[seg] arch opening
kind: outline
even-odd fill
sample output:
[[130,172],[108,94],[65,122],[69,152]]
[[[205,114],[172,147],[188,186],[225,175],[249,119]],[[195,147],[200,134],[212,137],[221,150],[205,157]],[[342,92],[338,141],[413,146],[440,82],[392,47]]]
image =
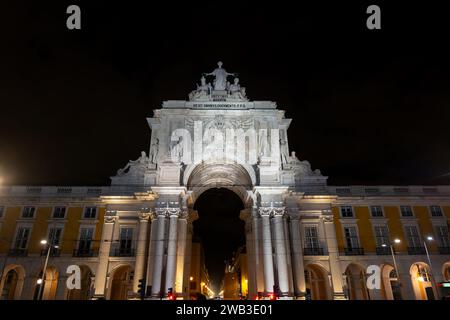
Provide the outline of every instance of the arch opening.
[[446,262],[443,267],[443,277],[445,281],[450,282],[450,262]]
[[[245,208],[242,199],[234,192],[226,188],[211,188],[201,193],[194,205],[194,209],[198,211],[199,219],[194,222],[194,230],[192,248],[192,255],[190,285],[191,292],[199,292],[205,295],[218,295],[223,289],[223,298],[236,299],[242,296],[248,295],[248,283],[247,260],[245,248],[245,223],[240,218],[240,211]],[[208,274],[202,274],[201,268],[203,261]],[[206,289],[202,283],[207,285]]]
[[109,300],[126,300],[128,296],[128,291],[132,290],[132,283],[131,278],[132,270],[131,266],[127,265],[121,265],[114,269],[111,274]]
[[68,290],[67,295],[67,299],[70,300],[88,300],[91,298],[92,292],[92,284],[93,286],[92,280],[93,274],[91,270],[88,266],[84,265],[80,265],[81,273],[81,288],[79,289],[74,289]]
[[[36,280],[36,284],[34,294],[34,300],[54,300],[56,297],[56,292],[58,284],[58,278],[59,274],[57,268],[53,266],[49,266],[46,270],[44,278],[43,277],[43,269],[39,274]],[[39,289],[43,286],[42,290]],[[39,283],[38,280],[42,280]]]
[[365,270],[360,266],[356,264],[352,263],[347,266],[347,267],[345,272],[348,292],[348,296],[350,300],[369,300],[368,290],[366,286],[366,277]]
[[306,300],[328,300],[329,298],[331,288],[330,288],[327,271],[322,267],[318,265],[314,264],[310,264],[305,267],[305,274],[306,296]]
[[410,274],[412,285],[414,292],[416,300],[434,300],[436,296],[435,292],[432,285],[432,276],[429,265],[425,263],[421,262],[416,263],[412,264],[410,270]]
[[382,295],[385,300],[402,300],[401,288],[396,271],[393,266],[387,264],[382,266],[381,272],[382,282]]

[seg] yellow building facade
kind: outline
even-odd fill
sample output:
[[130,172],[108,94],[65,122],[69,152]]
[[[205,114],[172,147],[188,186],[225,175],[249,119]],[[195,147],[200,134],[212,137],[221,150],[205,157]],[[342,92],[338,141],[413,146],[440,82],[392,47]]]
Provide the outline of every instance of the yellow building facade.
[[[290,226],[298,227],[301,239],[288,239],[291,258],[288,263],[290,273],[295,275],[298,267],[305,274],[303,279],[293,278],[292,286],[297,287],[299,299],[336,299],[336,276],[340,280],[345,299],[427,299],[440,298],[439,283],[450,281],[450,244],[449,240],[450,196],[449,187],[403,187],[401,196],[397,187],[359,187],[329,187],[330,194],[297,197],[299,211],[288,218]],[[105,188],[59,187],[2,187],[0,194],[0,258],[2,271],[0,290],[2,299],[89,299],[97,297],[109,299],[132,299],[138,297],[138,279],[146,278],[150,286],[152,250],[149,234],[158,220],[148,208],[155,204],[156,194],[150,192],[130,195],[100,195],[112,191]],[[174,290],[182,298],[189,298],[191,292],[208,293],[202,286],[209,284],[204,264],[204,257],[200,244],[194,242],[189,249],[192,259],[177,268],[177,279],[184,279],[183,288],[177,281]],[[232,270],[225,276],[224,287],[229,299],[240,298],[238,292],[252,300],[260,290],[252,290],[256,281],[251,274],[254,261],[248,252],[239,256]],[[80,266],[82,271],[81,289],[68,289],[66,283],[68,275],[67,267],[74,264]],[[381,273],[381,289],[372,289],[367,286],[368,269],[371,265],[379,266]],[[44,239],[52,243],[42,291],[39,284],[49,246],[40,243]],[[296,261],[293,254],[301,251],[302,261]],[[331,208],[324,219],[324,204]],[[137,269],[137,263],[144,267]],[[291,224],[297,219],[298,224]]]

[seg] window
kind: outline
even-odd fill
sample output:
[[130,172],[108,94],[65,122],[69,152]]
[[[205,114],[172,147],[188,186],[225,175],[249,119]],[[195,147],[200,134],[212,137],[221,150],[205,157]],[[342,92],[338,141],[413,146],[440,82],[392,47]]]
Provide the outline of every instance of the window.
[[400,206],[401,214],[402,217],[412,217],[413,215],[412,209],[411,206]]
[[374,231],[376,239],[376,243],[377,247],[381,247],[384,245],[388,245],[390,244],[389,233],[387,226],[375,226],[374,229]]
[[125,253],[131,252],[132,247],[133,233],[133,228],[121,228],[120,231],[120,238],[119,240],[120,246],[119,248],[120,252]]
[[434,206],[430,206],[430,212],[432,217],[442,217],[443,215],[442,210],[440,206],[438,206],[432,205]]
[[351,206],[342,206],[340,207],[341,211],[341,216],[344,217],[353,217],[353,211]]
[[370,209],[372,218],[373,217],[383,217],[383,213],[382,208],[381,206],[371,206]]
[[28,207],[24,207],[22,214],[22,218],[34,218],[34,216],[36,209],[35,207],[27,206]]
[[94,219],[96,218],[97,208],[95,207],[86,207],[85,210],[84,214],[84,218],[89,219]]
[[56,218],[61,219],[65,218],[66,208],[67,207],[55,207],[54,210],[53,214],[53,218]]
[[440,226],[436,227],[436,232],[438,239],[439,246],[443,248],[449,248],[450,246],[449,230],[448,226]]
[[57,227],[53,228],[50,228],[49,233],[48,240],[49,238],[49,244],[50,242],[52,246],[59,246],[61,241],[62,229],[63,228]]
[[346,248],[351,249],[355,248],[359,248],[359,243],[357,234],[356,227],[344,227],[344,232]]
[[32,230],[28,227],[19,227],[17,231],[16,238],[14,244],[14,249],[19,250],[25,250],[27,247],[28,242],[30,234],[30,230]]
[[316,249],[320,247],[319,245],[318,236],[317,227],[313,226],[309,227],[305,227],[305,248],[307,248]]
[[0,218],[2,218],[4,214],[5,208],[4,206],[0,206]]
[[408,244],[409,247],[413,248],[417,248],[422,247],[422,245],[417,227],[415,226],[405,226],[405,233],[407,238]]
[[90,251],[93,238],[93,234],[94,230],[93,228],[81,228],[80,233],[80,237],[78,247],[78,251],[81,253],[87,253]]

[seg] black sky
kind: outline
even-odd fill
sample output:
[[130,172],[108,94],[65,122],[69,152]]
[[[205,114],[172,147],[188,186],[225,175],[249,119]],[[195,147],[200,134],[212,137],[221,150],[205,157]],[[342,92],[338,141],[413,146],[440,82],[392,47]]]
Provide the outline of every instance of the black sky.
[[[145,118],[166,99],[184,99],[197,83],[202,72],[211,71],[220,59],[228,71],[237,72],[251,99],[276,101],[293,121],[289,133],[291,150],[330,177],[329,184],[430,184],[445,181],[436,177],[450,171],[450,128],[448,124],[450,103],[450,65],[447,45],[449,28],[444,9],[437,4],[415,5],[400,1],[396,5],[380,3],[382,11],[382,30],[370,31],[365,26],[367,1],[295,6],[289,3],[266,4],[240,1],[229,5],[224,2],[124,2],[113,4],[109,1],[52,1],[20,2],[4,5],[0,24],[2,35],[0,85],[0,170],[7,184],[105,185],[116,170],[148,148],[150,133]],[[66,6],[77,3],[82,8],[82,31],[70,31],[65,28]]]

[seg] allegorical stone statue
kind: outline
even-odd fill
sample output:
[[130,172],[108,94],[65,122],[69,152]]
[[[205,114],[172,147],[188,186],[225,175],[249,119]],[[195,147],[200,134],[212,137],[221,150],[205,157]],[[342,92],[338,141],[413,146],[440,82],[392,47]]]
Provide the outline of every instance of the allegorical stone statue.
[[180,136],[178,141],[173,145],[170,151],[171,155],[172,161],[177,162],[181,162],[183,155],[183,137]]
[[200,85],[197,84],[197,90],[194,91],[189,94],[189,99],[192,100],[190,101],[199,99],[204,98],[210,95],[212,88],[211,84],[210,83],[206,83],[206,78],[203,76],[202,76]]
[[297,176],[321,176],[321,170],[317,169],[313,171],[310,164],[307,160],[300,161],[296,156],[296,155],[295,151],[292,151],[291,154],[289,163],[291,164]]
[[149,163],[149,159],[146,154],[143,150],[140,157],[136,160],[130,160],[127,165],[123,168],[118,170],[117,172],[117,176],[122,176],[126,174],[128,174],[132,175],[140,172],[141,171],[146,169]]
[[267,156],[268,154],[269,146],[268,141],[267,130],[265,129],[259,131],[259,155],[260,157]]
[[226,90],[227,88],[227,76],[235,76],[237,75],[233,73],[229,73],[224,69],[222,67],[223,64],[220,60],[218,63],[218,68],[217,68],[212,72],[204,75],[209,76],[211,75],[216,77],[215,78],[213,82],[214,86],[214,90]]
[[234,83],[229,86],[228,90],[230,97],[231,98],[236,99],[240,99],[244,100],[246,99],[245,94],[245,89],[243,92],[239,82],[239,78],[235,77],[237,78],[234,78]]
[[280,139],[280,146],[281,160],[282,164],[287,164],[288,162],[287,160],[288,152],[286,151],[287,147],[287,141],[284,139]]
[[159,140],[160,139],[156,138],[154,143],[153,143],[151,148],[149,157],[150,159],[150,163],[155,164],[157,160],[157,158],[159,151]]

